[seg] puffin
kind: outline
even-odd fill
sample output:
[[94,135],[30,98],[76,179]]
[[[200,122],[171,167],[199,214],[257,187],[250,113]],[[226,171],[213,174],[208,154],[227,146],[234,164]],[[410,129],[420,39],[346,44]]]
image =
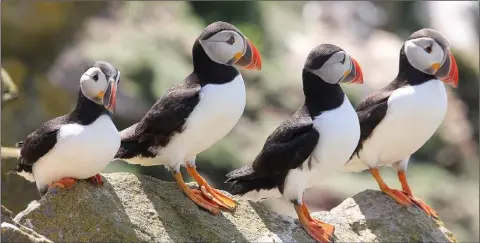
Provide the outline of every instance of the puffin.
[[360,136],[360,128],[358,118],[353,107],[339,83],[363,83],[363,72],[358,62],[338,46],[330,44],[322,44],[312,49],[307,58],[302,71],[303,89],[305,97],[304,104],[289,118],[273,131],[266,140],[262,149],[253,162],[228,173],[226,183],[230,183],[229,193],[233,195],[244,195],[250,192],[257,192],[266,195],[267,191],[273,190],[275,194],[282,194],[283,198],[293,204],[301,224],[308,234],[318,242],[331,242],[335,227],[312,218],[303,200],[303,194],[305,189],[318,183],[321,177],[329,175],[332,170],[339,170],[350,157],[358,143]]
[[[407,181],[406,172],[410,156],[423,146],[435,132],[442,122],[447,110],[447,96],[444,83],[456,88],[458,81],[458,70],[456,61],[449,48],[449,43],[446,37],[434,29],[426,28],[413,32],[400,49],[399,70],[395,79],[384,87],[370,94],[355,108],[360,121],[361,135],[358,145],[350,160],[345,164],[344,169],[351,172],[358,172],[368,169],[378,184],[380,189],[400,204],[406,206],[418,206],[430,216],[438,219],[438,213],[420,199],[414,197],[411,189]],[[402,187],[401,191],[388,187],[379,174],[379,167],[390,166],[397,170],[397,174]]]
[[[215,215],[219,213],[220,209],[233,210],[237,207],[237,202],[210,186],[207,182],[196,170],[196,156],[216,143],[230,132],[242,116],[246,103],[246,93],[244,80],[237,67],[249,70],[261,70],[261,57],[257,49],[251,41],[245,37],[238,28],[228,22],[216,21],[207,26],[194,42],[192,50],[193,70],[182,82],[171,88],[157,101],[140,121],[121,131],[121,142],[120,149],[114,158],[123,160],[128,163],[146,166],[164,165],[167,170],[172,173],[181,190],[197,205]],[[185,183],[180,172],[181,166],[186,167],[187,172],[199,184],[199,190],[188,187]]]
[[120,135],[111,118],[116,106],[116,97],[117,87],[120,80],[120,72],[110,63],[103,61],[97,61],[84,72],[80,79],[80,87],[75,109],[70,113],[50,120],[44,123],[36,130],[27,136],[24,140],[17,143],[16,147],[21,148],[17,164],[9,173],[18,175],[31,182],[35,182],[41,197],[51,188],[69,189],[79,180],[88,180],[98,186],[104,185],[100,173],[113,158],[120,146]]

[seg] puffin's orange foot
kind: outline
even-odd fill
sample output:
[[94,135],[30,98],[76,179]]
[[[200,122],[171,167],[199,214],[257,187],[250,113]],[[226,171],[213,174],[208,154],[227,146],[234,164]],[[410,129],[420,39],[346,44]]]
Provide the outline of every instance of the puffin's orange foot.
[[430,217],[437,219],[439,218],[439,214],[432,208],[428,205],[422,200],[417,198],[410,194],[406,193],[405,193],[411,200],[411,201],[421,209]]
[[49,189],[51,188],[55,188],[70,189],[75,183],[76,185],[76,179],[72,178],[63,178],[49,185]]
[[224,195],[216,189],[212,188],[206,181],[203,177],[201,177],[193,166],[187,166],[187,171],[194,179],[198,184],[203,195],[206,198],[211,202],[215,202],[215,204],[216,204],[228,210],[229,210],[233,211],[236,207],[237,206],[237,202],[225,195]]
[[308,210],[304,204],[296,204],[295,207],[299,220],[306,232],[317,242],[325,243],[326,242],[332,242],[334,234],[335,227],[333,225],[327,224],[317,220],[313,219],[308,211]]
[[211,200],[205,199],[201,191],[197,189],[191,189],[191,194],[186,193],[189,198],[193,201],[199,206],[205,209],[214,215],[216,215],[220,213],[219,205],[213,201]]
[[96,174],[96,175],[89,178],[88,179],[89,181],[95,185],[103,186],[103,180],[101,175],[100,174]]
[[211,213],[215,215],[219,214],[220,210],[216,204],[210,202],[204,198],[201,191],[199,190],[194,189],[194,190],[190,189],[185,183],[183,179],[181,174],[178,172],[173,174],[179,186],[182,190],[194,203],[203,208],[207,210]]
[[228,210],[232,211],[236,208],[237,204],[234,200],[218,191],[217,189],[212,188],[207,184],[200,186],[200,191],[202,192],[203,196],[207,198],[212,202]]
[[412,206],[413,204],[412,200],[400,190],[393,189],[386,187],[388,188],[382,188],[381,190],[392,198],[398,203],[404,206]]

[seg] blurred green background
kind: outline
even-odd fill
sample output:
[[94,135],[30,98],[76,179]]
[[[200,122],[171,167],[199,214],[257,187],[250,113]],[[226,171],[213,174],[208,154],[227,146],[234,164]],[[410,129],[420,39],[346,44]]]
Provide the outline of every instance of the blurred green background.
[[[479,241],[479,160],[478,156],[479,76],[478,61],[479,11],[478,2],[417,2],[410,1],[366,2],[272,2],[121,2],[117,1],[55,2],[1,1],[1,34],[2,68],[8,72],[18,90],[17,99],[10,100],[16,88],[2,81],[3,100],[1,114],[1,143],[3,147],[11,147],[49,119],[67,113],[75,106],[79,78],[86,67],[96,60],[104,60],[112,63],[123,72],[114,121],[120,130],[139,120],[156,100],[170,87],[182,81],[191,71],[191,48],[195,39],[210,22],[221,20],[234,24],[258,47],[263,59],[263,72],[243,72],[247,90],[247,107],[243,117],[231,133],[217,144],[197,157],[198,170],[215,186],[224,188],[225,173],[252,160],[261,148],[267,136],[302,104],[301,69],[308,52],[321,42],[339,45],[357,59],[362,66],[365,79],[363,86],[343,86],[353,103],[357,103],[371,91],[383,86],[393,79],[398,69],[399,50],[404,40],[415,30],[425,27],[432,27],[444,33],[450,41],[459,66],[460,80],[458,89],[448,88],[449,101],[448,114],[435,136],[411,158],[408,177],[415,194],[423,199],[439,212],[446,225],[455,233],[459,241]],[[329,210],[347,197],[368,188],[377,189],[377,185],[368,173],[336,174],[305,193],[307,204],[316,210]],[[1,169],[2,204],[15,212],[23,210],[30,201],[39,198],[34,185],[15,175],[4,175],[15,163],[15,158],[2,158]],[[166,180],[173,180],[163,167],[139,167],[117,161],[110,164],[105,172],[122,171],[149,175]],[[290,206],[281,200],[266,200],[267,204],[274,210],[287,215],[295,215]],[[394,170],[386,169],[381,171],[391,186],[399,187]]]

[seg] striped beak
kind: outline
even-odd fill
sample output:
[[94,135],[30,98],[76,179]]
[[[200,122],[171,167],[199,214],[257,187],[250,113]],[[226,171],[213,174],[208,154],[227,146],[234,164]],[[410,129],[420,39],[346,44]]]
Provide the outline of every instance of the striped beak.
[[261,70],[262,64],[261,56],[260,55],[257,48],[255,47],[251,41],[247,39],[246,42],[247,40],[246,50],[242,57],[240,52],[236,57],[233,57],[238,60],[235,63],[235,65],[249,70]]
[[346,83],[350,83],[363,84],[363,72],[360,65],[359,64],[355,59],[351,57],[350,59],[351,61],[351,68],[344,73],[344,77],[342,81],[342,82]]
[[113,114],[115,110],[116,106],[116,97],[117,89],[120,78],[120,73],[121,72],[117,71],[117,74],[114,80],[112,77],[109,81],[108,85],[104,93],[103,102],[104,106],[107,110]]

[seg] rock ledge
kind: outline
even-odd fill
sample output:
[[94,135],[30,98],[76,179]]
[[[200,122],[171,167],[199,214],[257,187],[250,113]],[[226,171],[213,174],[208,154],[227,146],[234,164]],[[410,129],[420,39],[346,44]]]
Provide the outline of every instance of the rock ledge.
[[[199,208],[184,196],[174,183],[161,181],[148,176],[141,176],[125,173],[103,174],[105,183],[103,187],[97,188],[83,181],[68,191],[49,192],[42,200],[31,202],[27,209],[20,213],[9,223],[2,206],[2,222],[30,227],[28,234],[33,237],[11,239],[3,238],[8,226],[2,223],[2,241],[22,241],[39,242],[62,241],[90,242],[94,241],[113,242],[193,242],[312,242],[311,238],[306,234],[295,219],[270,212],[263,204],[247,201],[239,197],[234,197],[240,204],[233,214],[227,212],[214,216]],[[336,227],[335,242],[442,242],[455,241],[452,234],[441,222],[430,219],[421,210],[414,208],[404,208],[379,191],[366,190],[347,199],[329,212],[314,213],[313,216]]]

